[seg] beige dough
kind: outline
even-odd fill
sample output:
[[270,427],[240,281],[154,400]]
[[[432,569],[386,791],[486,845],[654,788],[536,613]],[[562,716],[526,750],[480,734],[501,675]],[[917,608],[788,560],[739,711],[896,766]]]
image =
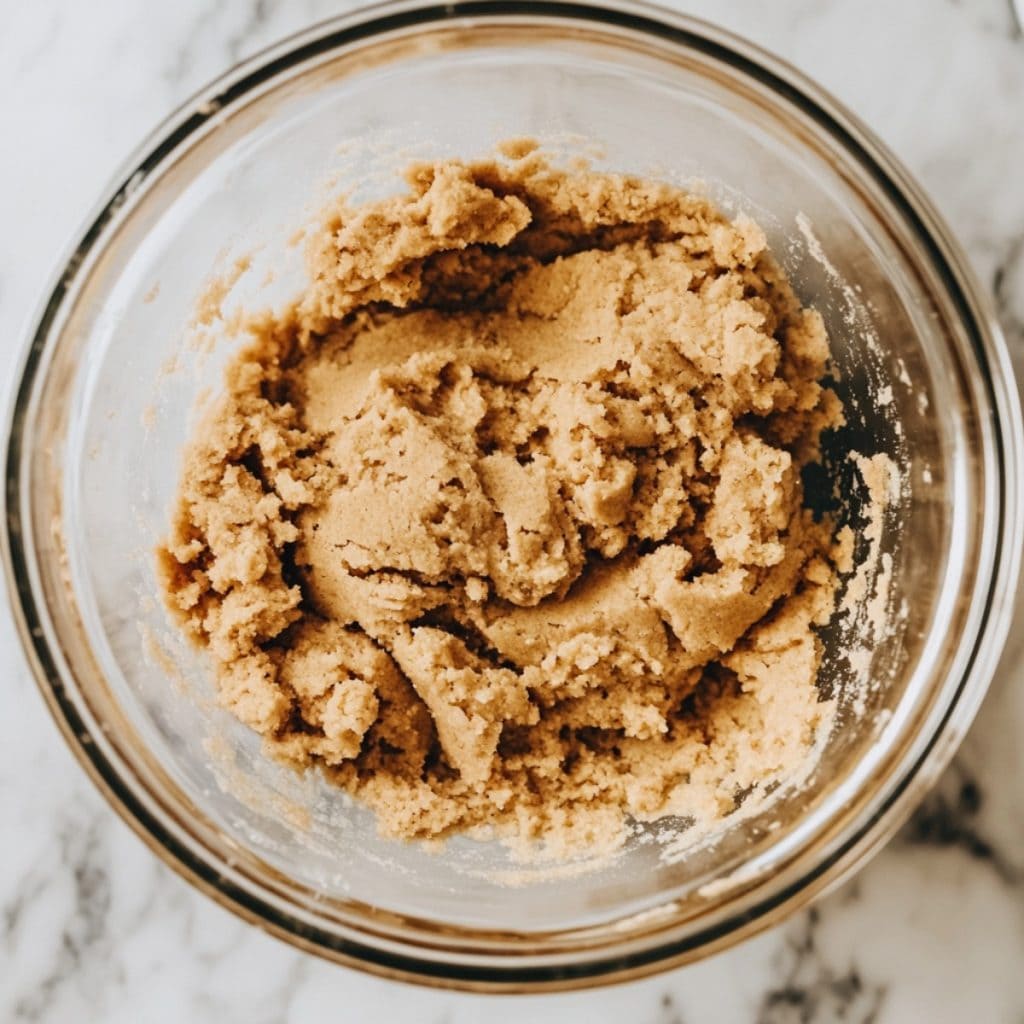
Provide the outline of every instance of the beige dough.
[[309,245],[309,290],[282,315],[253,318],[250,343],[229,366],[225,394],[188,447],[178,509],[160,560],[168,604],[215,659],[221,701],[264,738],[269,752],[302,768],[314,765],[372,806],[385,833],[408,838],[487,830],[570,852],[620,843],[627,821],[679,814],[707,827],[797,773],[833,711],[815,687],[822,646],[813,628],[829,620],[836,584],[829,529],[802,508],[801,466],[817,457],[819,433],[842,419],[839,402],[821,383],[830,354],[820,315],[801,307],[752,220],[727,220],[706,201],[662,183],[551,166],[531,145],[520,142],[495,161],[414,166],[406,194],[367,206],[333,208]]

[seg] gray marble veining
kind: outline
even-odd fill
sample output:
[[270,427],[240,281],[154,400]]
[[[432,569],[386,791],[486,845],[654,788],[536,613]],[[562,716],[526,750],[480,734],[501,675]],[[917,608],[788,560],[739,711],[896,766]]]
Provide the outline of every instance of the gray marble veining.
[[[639,1024],[750,1021],[757,1023],[1024,1021],[1024,685],[1024,614],[1020,615],[996,683],[953,767],[903,831],[857,878],[779,928],[711,961],[643,982],[588,994],[498,1000],[414,990],[344,970],[301,955],[234,919],[171,875],[109,811],[67,754],[26,672],[5,608],[0,610],[0,668],[7,725],[0,756],[0,1021],[190,1021],[200,1024],[397,1019],[454,1024],[476,1021],[635,1021]],[[118,163],[164,114],[230,63],[349,4],[317,0],[188,0],[166,5],[130,0],[72,4],[41,0],[6,7],[0,37],[0,210],[0,360],[4,388],[10,388],[18,340],[60,254]],[[791,60],[844,101],[883,137],[931,193],[993,295],[1019,370],[1024,369],[1024,41],[1009,0],[865,0],[783,0],[774,4],[677,0],[680,8],[715,20]]]

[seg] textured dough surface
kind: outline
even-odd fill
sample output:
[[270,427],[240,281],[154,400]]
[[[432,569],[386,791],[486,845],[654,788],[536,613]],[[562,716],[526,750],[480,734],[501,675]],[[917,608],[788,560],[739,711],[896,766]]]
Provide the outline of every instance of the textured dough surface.
[[249,342],[229,366],[224,394],[189,444],[173,527],[159,555],[167,601],[190,634],[214,655],[221,702],[265,738],[267,750],[301,768],[315,766],[375,808],[383,831],[402,838],[491,831],[571,851],[620,843],[627,821],[679,814],[708,826],[797,773],[832,714],[815,685],[822,649],[815,631],[832,613],[836,583],[828,528],[804,509],[800,469],[817,456],[820,431],[841,421],[839,402],[821,383],[830,357],[821,317],[800,305],[753,221],[729,221],[705,200],[661,183],[551,165],[526,144],[508,148],[505,160],[414,165],[404,194],[369,205],[331,209],[309,245],[309,290],[281,315],[252,318]]

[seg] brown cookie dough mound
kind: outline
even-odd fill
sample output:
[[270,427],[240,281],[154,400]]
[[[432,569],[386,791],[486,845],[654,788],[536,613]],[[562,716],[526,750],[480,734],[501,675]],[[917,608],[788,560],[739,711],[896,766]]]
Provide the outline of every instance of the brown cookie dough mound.
[[822,650],[814,631],[832,612],[835,583],[828,528],[802,508],[801,467],[816,457],[820,432],[841,419],[840,403],[820,384],[829,358],[821,317],[799,304],[753,221],[726,219],[706,201],[664,184],[593,172],[558,170],[524,145],[514,161],[415,166],[405,195],[367,206],[334,210],[310,245],[310,288],[283,316],[253,319],[251,342],[229,368],[226,393],[190,445],[171,536],[159,553],[166,597],[188,631],[214,654],[222,701],[265,738],[269,751],[301,767],[315,764],[375,808],[388,834],[425,838],[484,826],[574,849],[621,840],[626,819],[682,814],[708,825],[798,771],[832,711],[814,686]]

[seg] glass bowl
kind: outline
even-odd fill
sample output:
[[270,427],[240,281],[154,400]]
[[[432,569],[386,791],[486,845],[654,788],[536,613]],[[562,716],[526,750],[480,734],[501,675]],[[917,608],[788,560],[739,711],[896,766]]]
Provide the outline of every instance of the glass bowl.
[[[60,272],[28,348],[8,439],[5,556],[16,618],[36,678],[70,746],[112,805],[167,864],[242,917],[304,949],[391,977],[484,990],[566,988],[637,976],[706,955],[777,921],[850,872],[891,835],[954,752],[986,689],[1007,629],[1021,551],[1021,420],[1008,362],[995,319],[938,218],[898,165],[857,122],[792,69],[717,29],[656,8],[622,3],[410,3],[375,7],[319,25],[231,71],[163,124],[118,179]],[[639,830],[618,859],[591,870],[518,864],[500,844],[455,839],[439,850],[378,838],[371,814],[313,775],[300,777],[262,757],[257,738],[214,703],[209,666],[172,629],[157,597],[153,547],[167,529],[183,445],[205,387],[216,384],[231,347],[193,315],[212,269],[225,271],[226,303],[263,304],[296,288],[302,264],[288,238],[310,215],[310,197],[344,187],[363,197],[399,187],[394,174],[414,156],[482,155],[504,138],[524,134],[564,153],[589,152],[596,166],[696,182],[730,212],[747,211],[760,221],[802,298],[825,315],[850,421],[832,445],[830,465],[855,525],[859,498],[847,451],[886,452],[899,468],[901,498],[886,515],[881,543],[892,586],[884,620],[859,641],[872,686],[855,688],[842,630],[827,629],[823,685],[841,702],[836,725],[809,780],[728,823],[710,841],[666,848],[659,825]]]

